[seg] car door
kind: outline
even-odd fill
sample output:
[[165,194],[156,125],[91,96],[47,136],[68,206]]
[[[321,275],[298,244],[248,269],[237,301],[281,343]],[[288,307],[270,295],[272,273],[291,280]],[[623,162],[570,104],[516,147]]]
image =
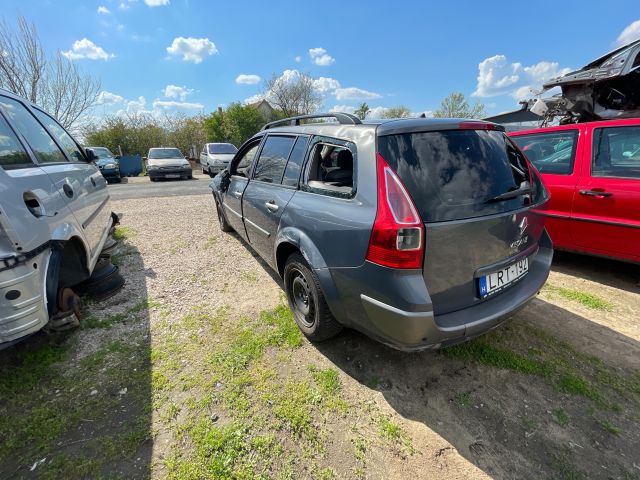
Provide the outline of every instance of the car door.
[[572,226],[571,212],[575,188],[580,178],[583,166],[582,160],[583,152],[583,146],[581,140],[584,135],[584,126],[564,126],[546,131],[520,135],[513,135],[512,138],[531,162],[541,174],[545,185],[551,194],[550,199],[545,206],[544,214],[548,216],[545,225],[555,245],[566,248],[572,248],[572,237],[570,233]]
[[0,241],[5,234],[11,243],[0,242],[0,258],[12,254],[16,251],[29,252],[49,241],[53,230],[60,222],[70,221],[75,224],[75,219],[57,192],[53,191],[53,185],[45,171],[36,164],[18,135],[9,125],[0,110],[0,225]]
[[253,248],[271,265],[275,267],[275,239],[280,219],[285,208],[294,194],[298,186],[300,170],[308,142],[308,136],[280,135],[271,134],[266,137],[258,158],[253,169],[252,178],[244,192],[243,199],[243,213],[248,239]]
[[207,152],[208,144],[205,144],[200,154],[199,160],[202,167],[205,171],[207,168]]
[[252,165],[261,143],[263,137],[260,137],[249,141],[242,147],[229,166],[230,179],[227,189],[222,192],[222,206],[227,221],[240,236],[247,240],[247,235],[244,224],[242,214],[242,196],[249,181],[249,177]]
[[78,185],[79,202],[76,203],[78,210],[76,215],[86,235],[93,256],[99,255],[102,245],[102,241],[106,236],[111,225],[110,220],[111,212],[108,206],[109,195],[107,187],[108,183],[97,166],[87,158],[83,150],[58,122],[46,113],[36,108],[34,112],[39,121],[45,126],[67,156],[70,165],[48,167],[48,173],[58,182],[67,180]]
[[572,215],[575,221],[572,233],[575,243],[596,253],[640,259],[640,124],[620,126],[589,126],[587,133],[590,140],[586,146],[586,154],[589,164],[576,187]]

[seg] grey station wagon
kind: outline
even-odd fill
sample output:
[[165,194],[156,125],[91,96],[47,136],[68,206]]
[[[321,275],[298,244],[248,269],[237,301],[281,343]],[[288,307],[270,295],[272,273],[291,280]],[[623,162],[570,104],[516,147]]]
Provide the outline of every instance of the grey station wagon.
[[[310,340],[319,341],[335,336],[343,326],[354,328],[396,349],[413,350],[450,345],[471,338],[497,326],[536,295],[548,277],[553,251],[540,211],[549,197],[537,173],[499,125],[487,122],[452,119],[403,119],[364,124],[353,115],[335,113],[292,118],[270,123],[243,145],[226,170],[211,182],[221,230],[235,230],[283,279],[287,298],[298,326]],[[321,123],[305,123],[317,118]]]

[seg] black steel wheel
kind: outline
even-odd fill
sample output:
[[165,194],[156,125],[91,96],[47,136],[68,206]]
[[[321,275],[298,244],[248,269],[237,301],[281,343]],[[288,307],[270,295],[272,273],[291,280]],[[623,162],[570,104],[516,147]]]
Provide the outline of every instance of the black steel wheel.
[[295,320],[303,334],[312,341],[322,341],[333,337],[341,331],[342,325],[336,321],[327,304],[318,279],[305,260],[299,253],[294,253],[287,259],[284,270],[284,281],[287,298]]

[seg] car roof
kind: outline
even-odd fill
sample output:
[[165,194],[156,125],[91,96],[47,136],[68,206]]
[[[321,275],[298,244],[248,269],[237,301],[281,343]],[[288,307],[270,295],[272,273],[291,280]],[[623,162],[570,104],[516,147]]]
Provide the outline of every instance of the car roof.
[[266,133],[280,133],[320,135],[332,136],[341,138],[354,139],[367,134],[376,134],[380,136],[402,133],[422,132],[459,129],[461,123],[470,122],[493,125],[499,130],[503,130],[502,126],[494,123],[481,120],[477,120],[456,118],[452,119],[446,118],[408,118],[404,119],[391,119],[367,120],[360,124],[341,124],[336,122],[318,123],[310,123],[299,125],[287,125],[275,127],[260,131],[255,137],[261,136]]
[[628,119],[607,120],[603,120],[591,122],[585,122],[554,126],[531,129],[513,132],[509,132],[509,136],[517,136],[531,134],[535,134],[547,132],[574,130],[582,128],[584,126],[588,126],[592,128],[605,127],[640,125],[640,118],[626,118]]

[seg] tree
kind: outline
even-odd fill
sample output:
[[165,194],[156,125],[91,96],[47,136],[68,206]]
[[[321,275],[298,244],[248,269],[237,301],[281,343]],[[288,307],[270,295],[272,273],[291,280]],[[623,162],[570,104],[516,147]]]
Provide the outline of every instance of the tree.
[[371,111],[369,107],[366,102],[363,102],[354,112],[355,115],[362,120],[364,120],[369,112]]
[[204,125],[207,140],[211,142],[229,142],[239,146],[256,133],[264,125],[265,121],[261,113],[253,107],[246,105],[244,106],[239,103],[233,103],[224,111],[218,110],[209,115],[204,121]]
[[439,108],[434,113],[434,117],[445,118],[464,118],[479,119],[486,116],[485,107],[483,103],[476,103],[472,106],[470,106],[463,93],[457,92],[453,92],[443,99]]
[[265,81],[265,98],[277,109],[281,110],[286,117],[316,112],[322,106],[322,98],[318,92],[314,89],[314,81],[312,77],[303,73],[297,73],[289,76],[273,74],[272,78]]
[[403,105],[400,106],[388,108],[382,114],[382,118],[388,119],[401,118],[409,118],[413,116],[409,108]]
[[81,72],[74,63],[63,56],[59,51],[48,57],[44,51],[34,25],[29,23],[20,15],[17,20],[17,27],[13,28],[4,21],[0,21],[0,86],[37,104],[57,118],[64,127],[72,128],[77,120],[94,105],[101,87],[99,80],[92,76]]

